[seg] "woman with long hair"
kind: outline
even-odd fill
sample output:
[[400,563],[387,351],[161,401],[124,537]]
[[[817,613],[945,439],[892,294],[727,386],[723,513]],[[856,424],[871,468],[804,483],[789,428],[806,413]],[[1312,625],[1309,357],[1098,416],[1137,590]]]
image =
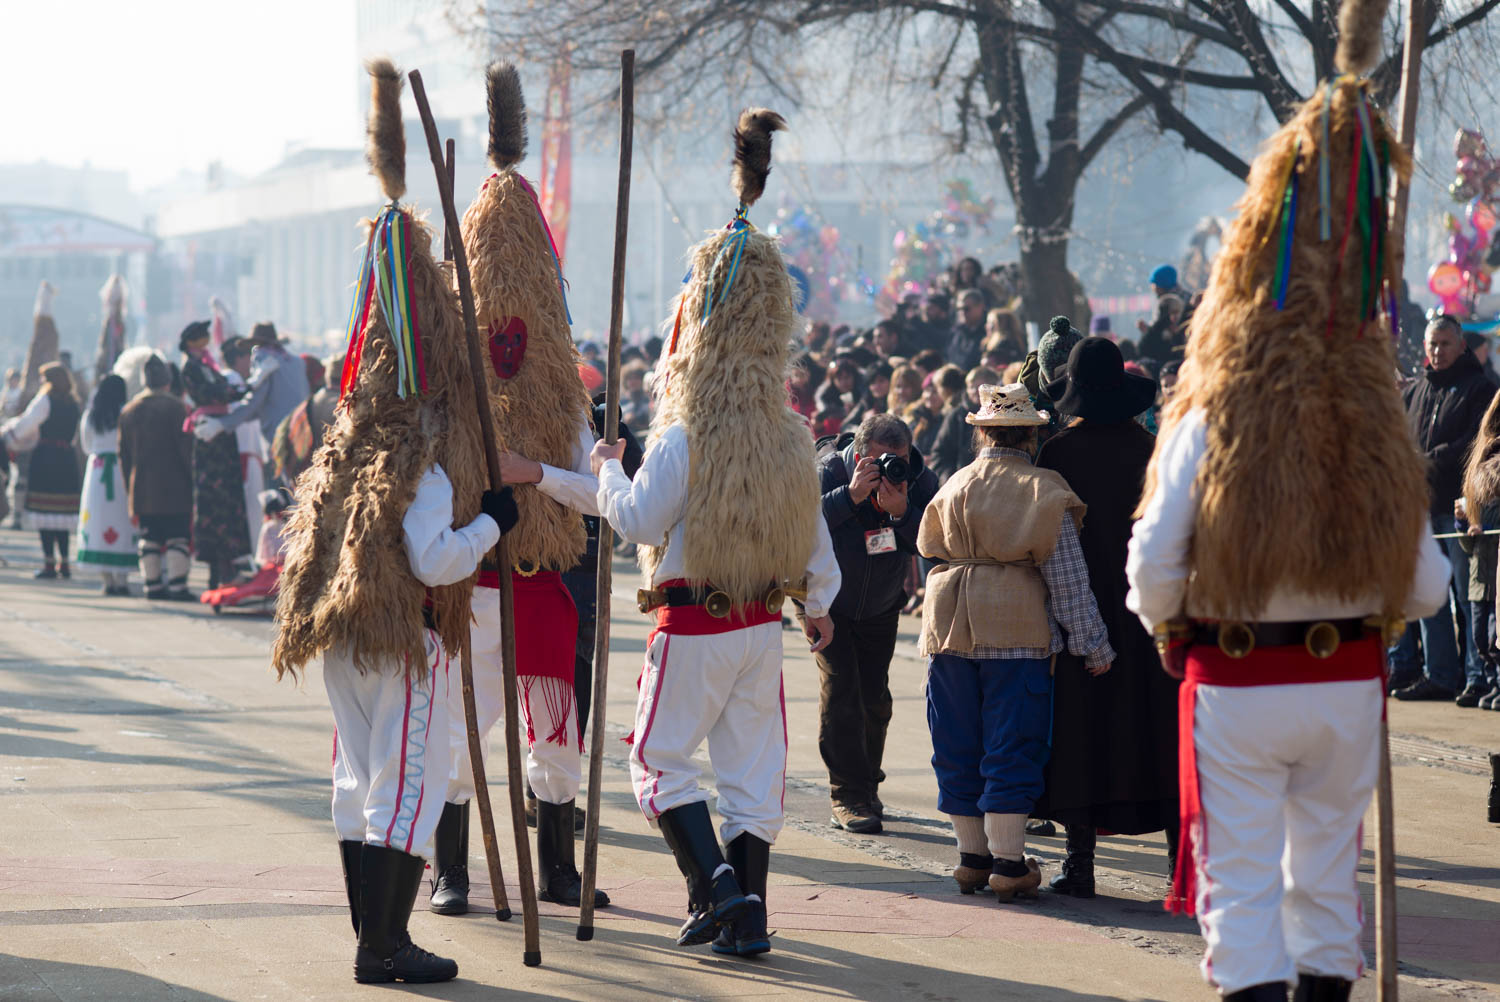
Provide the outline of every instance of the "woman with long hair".
[[1467,526],[1468,535],[1460,538],[1460,545],[1470,552],[1468,592],[1471,614],[1469,635],[1481,653],[1485,676],[1481,684],[1460,695],[1460,705],[1470,704],[1483,709],[1500,710],[1500,674],[1493,654],[1496,636],[1497,565],[1500,561],[1500,544],[1496,537],[1481,534],[1486,530],[1500,528],[1500,396],[1496,396],[1486,410],[1466,463],[1461,504],[1456,502],[1455,520],[1462,531]]
[[118,459],[120,414],[126,402],[126,384],[123,378],[112,373],[101,379],[83,416],[80,427],[80,443],[87,454],[78,531],[77,558],[80,567],[98,572],[103,579],[102,594],[109,596],[129,595],[127,580],[129,572],[137,563],[136,533],[131,523],[127,492]]
[[996,308],[989,311],[986,316],[986,335],[982,348],[983,354],[998,353],[1003,359],[1005,365],[1023,360],[1028,351],[1024,332],[1017,316],[1013,310]]
[[903,364],[896,368],[891,376],[887,400],[888,411],[904,418],[909,407],[921,399],[922,391],[922,374],[912,366]]
[[0,427],[5,446],[19,452],[33,445],[28,466],[28,483],[23,516],[26,528],[39,532],[44,559],[43,567],[33,575],[39,579],[69,578],[69,537],[78,525],[81,478],[74,442],[79,430],[80,409],[68,368],[57,362],[50,362],[40,368],[41,389],[22,414]]

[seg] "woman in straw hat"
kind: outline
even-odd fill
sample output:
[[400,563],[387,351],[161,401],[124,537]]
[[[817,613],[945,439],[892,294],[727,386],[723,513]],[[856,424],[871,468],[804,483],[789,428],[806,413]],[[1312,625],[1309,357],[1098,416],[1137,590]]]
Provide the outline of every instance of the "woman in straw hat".
[[953,874],[963,894],[987,883],[1000,900],[1036,896],[1040,881],[1039,861],[1024,857],[1025,823],[1042,791],[1051,719],[1051,657],[1067,646],[1092,675],[1107,672],[1115,656],[1091,591],[1078,534],[1085,508],[1060,475],[1031,465],[1039,428],[1049,424],[1022,384],[980,386],[981,409],[967,418],[974,427],[976,460],[950,477],[928,506],[919,531],[918,549],[937,563],[928,578],[920,650],[929,659],[928,710],[941,808],[953,822],[961,861]]
[[1177,810],[1177,735],[1176,682],[1163,673],[1149,634],[1126,606],[1125,552],[1155,438],[1133,418],[1153,404],[1158,389],[1155,380],[1127,372],[1119,348],[1105,337],[1088,337],[1073,346],[1064,371],[1045,388],[1067,425],[1039,450],[1037,466],[1057,471],[1088,507],[1088,518],[1079,536],[1092,590],[1117,655],[1111,672],[1099,678],[1089,677],[1076,657],[1060,654],[1054,676],[1053,737],[1046,792],[1035,813],[1067,825],[1067,859],[1050,885],[1057,892],[1088,898],[1094,895],[1093,865],[1096,829],[1129,835],[1167,830],[1169,848],[1175,846]]

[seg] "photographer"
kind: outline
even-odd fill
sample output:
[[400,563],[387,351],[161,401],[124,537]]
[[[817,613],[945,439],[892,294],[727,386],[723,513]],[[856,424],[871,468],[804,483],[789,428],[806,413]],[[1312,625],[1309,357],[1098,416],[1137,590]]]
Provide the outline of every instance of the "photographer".
[[815,656],[821,674],[819,748],[830,775],[833,824],[851,832],[869,834],[880,832],[883,808],[877,794],[886,735],[892,708],[887,675],[897,636],[900,611],[907,598],[904,588],[923,512],[938,488],[937,478],[925,467],[906,424],[893,414],[871,414],[854,433],[840,436],[819,463],[822,506],[844,582],[830,612],[835,624],[833,643]]

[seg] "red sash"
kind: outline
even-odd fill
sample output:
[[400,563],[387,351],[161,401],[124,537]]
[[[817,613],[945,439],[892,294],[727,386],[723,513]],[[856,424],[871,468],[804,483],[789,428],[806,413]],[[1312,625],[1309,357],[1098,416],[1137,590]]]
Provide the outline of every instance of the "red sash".
[[[677,606],[661,606],[655,612],[657,619],[656,632],[692,636],[717,635],[768,623],[781,622],[781,608],[769,612],[762,601],[753,601],[734,608],[727,617],[714,617],[701,605]],[[691,587],[691,583],[681,578],[658,583],[659,588]]]
[[1215,646],[1195,645],[1188,649],[1185,678],[1179,689],[1179,847],[1172,887],[1164,903],[1166,910],[1181,914],[1195,914],[1197,871],[1196,856],[1202,841],[1203,821],[1194,740],[1194,718],[1198,684],[1235,687],[1353,681],[1383,678],[1386,666],[1386,653],[1379,635],[1373,633],[1361,639],[1342,643],[1332,657],[1318,659],[1299,646],[1290,645],[1258,649],[1242,659],[1231,658]]
[[[571,596],[562,582],[560,571],[540,571],[530,576],[512,573],[513,589],[517,675],[559,679],[572,685],[574,678],[574,659],[578,629],[578,613]],[[480,587],[499,589],[498,571],[481,569],[477,582]]]

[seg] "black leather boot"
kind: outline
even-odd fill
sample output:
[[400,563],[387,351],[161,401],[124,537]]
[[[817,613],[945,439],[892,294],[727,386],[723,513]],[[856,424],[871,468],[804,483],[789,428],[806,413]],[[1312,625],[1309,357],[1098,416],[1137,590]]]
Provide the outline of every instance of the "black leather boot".
[[744,912],[747,903],[731,867],[723,856],[705,803],[700,801],[665,811],[658,819],[661,830],[688,882],[689,892],[689,917],[679,931],[676,942],[679,946],[704,944],[714,940],[719,926],[732,923]]
[[360,860],[363,843],[359,841],[341,840],[340,845],[342,867],[353,928],[357,936],[360,928],[359,913],[360,902],[361,874]]
[[1500,754],[1492,753],[1489,757],[1492,770],[1492,776],[1488,799],[1488,811],[1487,818],[1490,823],[1500,823]]
[[469,804],[445,803],[435,835],[434,881],[429,907],[432,912],[445,915],[462,915],[468,912],[469,877],[467,864],[469,847]]
[[1352,982],[1338,977],[1300,973],[1298,983],[1293,996],[1294,1002],[1347,1002],[1352,988]]
[[1090,825],[1070,825],[1066,825],[1066,857],[1062,864],[1061,872],[1051,880],[1049,886],[1053,892],[1081,898],[1093,898],[1095,894],[1094,860],[1096,845],[1096,829]]
[[748,833],[742,833],[727,845],[727,858],[746,897],[747,905],[741,916],[732,923],[721,928],[711,947],[715,953],[745,956],[753,956],[770,951],[766,901],[770,844]]
[[385,983],[399,981],[410,983],[432,983],[450,980],[458,975],[455,961],[430,954],[413,943],[407,930],[408,921],[423,879],[424,859],[391,848],[366,843],[362,847],[360,866],[361,883],[359,943],[354,966],[355,981],[362,983]]
[[[582,882],[575,861],[574,802],[555,804],[537,800],[538,896],[540,900],[576,907],[581,905]],[[603,891],[596,889],[594,893],[594,907],[599,908],[609,906],[610,900]]]
[[1251,986],[1223,996],[1224,1002],[1287,1002],[1287,985],[1283,982],[1270,982]]

